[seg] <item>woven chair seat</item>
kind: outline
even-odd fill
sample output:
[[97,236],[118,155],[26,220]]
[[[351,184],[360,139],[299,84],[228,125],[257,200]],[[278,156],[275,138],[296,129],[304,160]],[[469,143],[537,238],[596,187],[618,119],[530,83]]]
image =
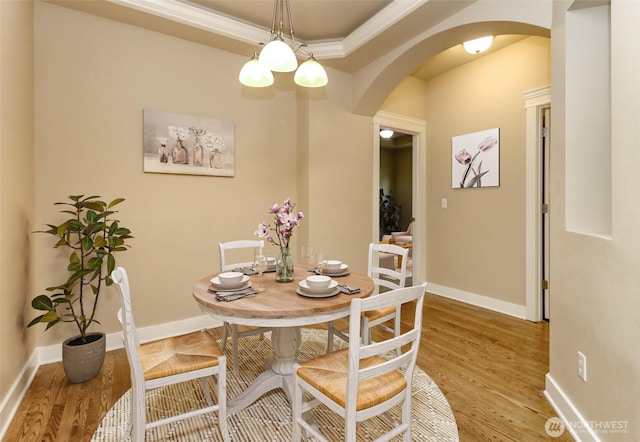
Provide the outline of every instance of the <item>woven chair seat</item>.
[[[298,376],[320,391],[342,407],[345,407],[347,388],[348,358],[348,348],[323,355],[301,364],[297,371]],[[362,381],[358,385],[356,410],[360,411],[377,405],[393,397],[404,390],[407,384],[405,378],[396,370],[383,375]],[[360,361],[360,369],[382,364],[385,360],[377,356],[373,356]]]
[[200,331],[184,335],[165,339],[141,345],[138,349],[138,353],[141,363],[145,380],[151,380],[188,372],[218,365],[218,357],[223,354],[216,340],[207,332]]
[[389,307],[388,307],[376,310],[365,312],[364,311],[363,316],[367,317],[370,322],[373,321],[386,317],[386,316],[395,314],[396,308],[393,306]]

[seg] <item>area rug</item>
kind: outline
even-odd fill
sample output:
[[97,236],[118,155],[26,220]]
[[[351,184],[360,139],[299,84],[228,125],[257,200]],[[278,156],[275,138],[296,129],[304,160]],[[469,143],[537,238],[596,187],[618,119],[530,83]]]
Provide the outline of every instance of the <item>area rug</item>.
[[[231,441],[291,441],[292,423],[290,405],[283,391],[279,389],[267,393],[249,407],[227,418]],[[458,441],[458,435],[456,423],[451,409],[440,389],[424,371],[416,367],[412,383],[412,441]],[[239,348],[240,376],[235,376],[230,366],[227,371],[227,396],[230,400],[240,394],[263,370],[265,360],[273,354],[268,332],[263,339],[257,335],[241,339]],[[148,408],[147,419],[154,420],[159,417],[194,408],[193,404],[199,404],[205,401],[199,380],[160,388],[148,393]],[[210,413],[147,430],[145,441],[221,441],[216,415]],[[131,398],[130,389],[114,405],[101,422],[92,439],[93,442],[110,442],[131,441],[125,436]],[[303,329],[299,360],[303,361],[323,353],[326,347],[327,331],[308,329]],[[317,407],[314,417],[315,422],[321,426],[327,438],[333,441],[343,441],[343,420],[326,408]],[[357,441],[369,441],[374,440],[389,429],[389,423],[383,418],[373,418],[358,425]],[[336,338],[334,349],[343,348],[347,344]],[[398,405],[392,412],[397,419],[400,415],[400,409]],[[231,362],[230,345],[227,345],[227,361]]]

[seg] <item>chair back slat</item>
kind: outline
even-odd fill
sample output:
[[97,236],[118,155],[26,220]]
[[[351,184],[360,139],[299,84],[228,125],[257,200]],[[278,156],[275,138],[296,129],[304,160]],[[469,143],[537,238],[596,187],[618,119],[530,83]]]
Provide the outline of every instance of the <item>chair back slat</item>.
[[[249,249],[256,250],[261,254],[262,254],[264,246],[264,240],[236,240],[232,241],[219,243],[220,269],[221,272],[232,270],[235,268],[249,266],[253,265],[253,250],[251,256],[251,261],[244,261],[238,262],[238,259],[230,263],[229,255],[226,253],[231,250]],[[242,255],[246,260],[246,253]]]

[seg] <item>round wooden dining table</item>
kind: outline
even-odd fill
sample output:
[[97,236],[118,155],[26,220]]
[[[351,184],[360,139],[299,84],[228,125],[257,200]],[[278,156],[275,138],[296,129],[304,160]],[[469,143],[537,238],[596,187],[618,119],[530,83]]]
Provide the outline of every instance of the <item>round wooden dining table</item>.
[[[210,281],[217,273],[204,277],[193,285],[193,296],[204,312],[220,320],[239,325],[267,327],[272,329],[273,358],[270,364],[241,395],[228,401],[228,414],[233,414],[247,407],[267,392],[277,388],[282,388],[289,399],[292,397],[293,381],[293,368],[301,343],[300,327],[335,320],[348,315],[351,301],[354,297],[366,298],[374,291],[374,281],[366,275],[350,271],[348,275],[333,277],[338,283],[360,288],[360,292],[352,295],[341,293],[331,297],[321,298],[306,297],[297,293],[298,283],[310,275],[308,266],[297,264],[294,269],[294,277],[292,282],[282,283],[275,280],[275,272],[262,274],[262,285],[266,289],[253,297],[244,298],[233,301],[217,301],[214,292],[209,291]],[[257,288],[259,283],[257,275],[250,277],[252,287]]]

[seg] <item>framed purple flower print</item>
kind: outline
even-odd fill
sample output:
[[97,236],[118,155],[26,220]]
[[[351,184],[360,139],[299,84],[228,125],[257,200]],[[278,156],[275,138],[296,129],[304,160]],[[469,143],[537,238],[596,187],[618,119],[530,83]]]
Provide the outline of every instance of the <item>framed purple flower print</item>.
[[482,131],[452,137],[452,188],[468,188],[491,187],[499,186],[499,127]]

